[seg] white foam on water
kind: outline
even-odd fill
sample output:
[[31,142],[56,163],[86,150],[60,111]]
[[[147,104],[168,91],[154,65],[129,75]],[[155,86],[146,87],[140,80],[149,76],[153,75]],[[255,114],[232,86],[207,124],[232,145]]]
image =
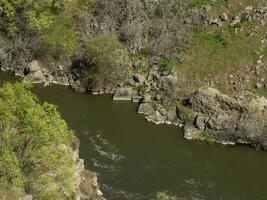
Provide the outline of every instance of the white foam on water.
[[120,154],[119,154],[118,150],[115,149],[114,146],[110,145],[112,144],[106,140],[107,139],[102,138],[100,134],[99,134],[94,137],[91,137],[90,140],[92,146],[93,144],[94,150],[94,151],[98,153],[101,157],[104,157],[116,162],[120,161],[126,158]]

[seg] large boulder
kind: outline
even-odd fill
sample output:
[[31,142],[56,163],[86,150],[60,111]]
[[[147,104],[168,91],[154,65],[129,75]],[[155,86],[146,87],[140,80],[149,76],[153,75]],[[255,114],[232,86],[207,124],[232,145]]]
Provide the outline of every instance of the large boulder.
[[28,73],[24,78],[24,80],[25,80],[31,83],[46,83],[47,81],[45,75],[44,75],[41,67],[38,61],[37,60],[33,60],[35,61],[32,61],[29,65],[27,69]]
[[153,108],[151,104],[147,103],[143,103],[139,105],[138,112],[140,114],[149,115],[153,115],[151,114],[155,113],[155,109]]
[[[186,116],[193,119],[186,119],[182,118],[180,119],[186,123],[185,130],[185,137],[191,139],[195,139],[200,133],[204,133],[217,141],[221,143],[245,143],[264,148],[267,148],[267,101],[264,97],[260,97],[248,92],[243,92],[235,97],[230,97],[221,93],[216,89],[208,87],[202,87],[189,98],[187,104],[181,107],[177,107],[179,113],[187,113],[179,116]],[[195,113],[194,115],[189,115],[188,113]]]
[[40,83],[44,83],[46,82],[46,78],[42,72],[43,71],[35,71],[37,72],[30,73],[24,77],[24,80],[28,81],[28,82],[36,84]]
[[152,122],[156,124],[161,124],[165,123],[166,119],[166,117],[162,116],[160,112],[158,111],[156,111],[150,115],[149,115],[145,118],[150,122]]

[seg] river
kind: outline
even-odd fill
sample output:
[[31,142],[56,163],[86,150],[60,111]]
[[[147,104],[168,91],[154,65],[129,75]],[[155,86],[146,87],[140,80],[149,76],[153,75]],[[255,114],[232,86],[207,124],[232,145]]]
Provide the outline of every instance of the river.
[[[127,102],[114,102],[109,95],[98,96],[76,93],[66,87],[57,86],[47,87],[34,86],[33,91],[41,100],[56,104],[63,117],[72,129],[76,131],[80,140],[80,157],[84,159],[86,167],[97,172],[101,189],[108,200],[150,200],[157,191],[168,191],[182,199],[191,200],[209,199],[232,200],[259,200],[267,199],[267,152],[251,148],[247,146],[225,146],[217,144],[209,145],[203,142],[183,140],[181,129],[174,126],[164,125],[156,125],[148,122],[141,116],[136,113],[137,105]],[[13,80],[15,78],[1,71],[0,80]]]

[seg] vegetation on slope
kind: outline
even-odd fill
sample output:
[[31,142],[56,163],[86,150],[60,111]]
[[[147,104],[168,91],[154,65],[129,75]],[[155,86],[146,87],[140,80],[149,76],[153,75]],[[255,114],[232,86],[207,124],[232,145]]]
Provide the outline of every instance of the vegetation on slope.
[[[237,90],[246,89],[254,92],[254,86],[258,79],[250,75],[251,83],[241,83],[245,88],[240,88],[234,84],[229,82],[229,76],[248,73],[247,69],[256,65],[259,57],[258,52],[262,39],[266,38],[266,25],[258,20],[250,19],[245,15],[241,15],[241,23],[235,26],[228,26],[238,15],[248,7],[256,8],[267,0],[191,0],[187,1],[181,0],[160,1],[122,0],[68,0],[45,1],[5,0],[0,3],[1,16],[0,31],[0,66],[22,67],[34,59],[45,61],[44,63],[74,63],[75,77],[83,77],[87,88],[91,89],[98,87],[103,88],[114,87],[118,82],[114,83],[109,75],[112,70],[112,77],[121,77],[127,74],[119,72],[125,72],[131,63],[138,63],[144,67],[145,71],[149,71],[149,67],[156,64],[162,68],[175,68],[182,79],[186,79],[184,87],[190,91],[204,84],[208,84],[231,93]],[[87,42],[95,39],[102,40],[112,47],[112,40],[120,44],[119,50],[124,50],[123,54],[117,53],[114,58],[112,50],[104,55],[98,55],[91,51],[98,48],[99,42]],[[222,21],[220,24],[208,23],[207,18]],[[262,53],[263,57],[262,62],[266,63],[266,46]],[[105,67],[108,62],[110,66],[119,65],[121,70],[113,70],[115,67]],[[98,61],[110,58],[104,65]],[[125,61],[124,65],[118,64],[115,60]],[[222,14],[228,17],[225,21],[221,19]],[[265,94],[260,89],[255,92]]]
[[28,193],[33,194],[34,198],[42,200],[51,199],[57,200],[70,198],[74,192],[74,185],[73,180],[74,166],[75,162],[73,157],[74,135],[72,131],[67,126],[65,122],[57,111],[55,106],[47,103],[41,104],[36,97],[29,90],[29,85],[22,83],[13,84],[7,83],[0,88],[0,142],[0,181],[2,193],[5,189],[19,188]]

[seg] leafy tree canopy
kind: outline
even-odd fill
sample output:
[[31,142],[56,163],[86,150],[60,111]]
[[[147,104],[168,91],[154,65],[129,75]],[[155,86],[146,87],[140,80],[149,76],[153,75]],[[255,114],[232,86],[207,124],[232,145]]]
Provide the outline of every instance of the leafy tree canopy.
[[0,5],[0,22],[1,27],[6,29],[6,31],[10,32],[14,32],[21,26],[25,26],[25,20],[27,25],[32,28],[39,30],[49,27],[53,22],[56,13],[62,8],[64,4],[64,0],[1,0]]
[[0,89],[0,180],[0,184],[7,187],[14,186],[25,190],[26,192],[34,195],[34,199],[53,199],[58,200],[63,199],[67,199],[73,194],[74,190],[73,177],[75,160],[73,155],[74,141],[75,138],[73,133],[67,126],[65,122],[57,111],[56,106],[46,103],[41,104],[36,97],[29,90],[30,86],[25,83],[18,83],[14,84],[6,83]]

